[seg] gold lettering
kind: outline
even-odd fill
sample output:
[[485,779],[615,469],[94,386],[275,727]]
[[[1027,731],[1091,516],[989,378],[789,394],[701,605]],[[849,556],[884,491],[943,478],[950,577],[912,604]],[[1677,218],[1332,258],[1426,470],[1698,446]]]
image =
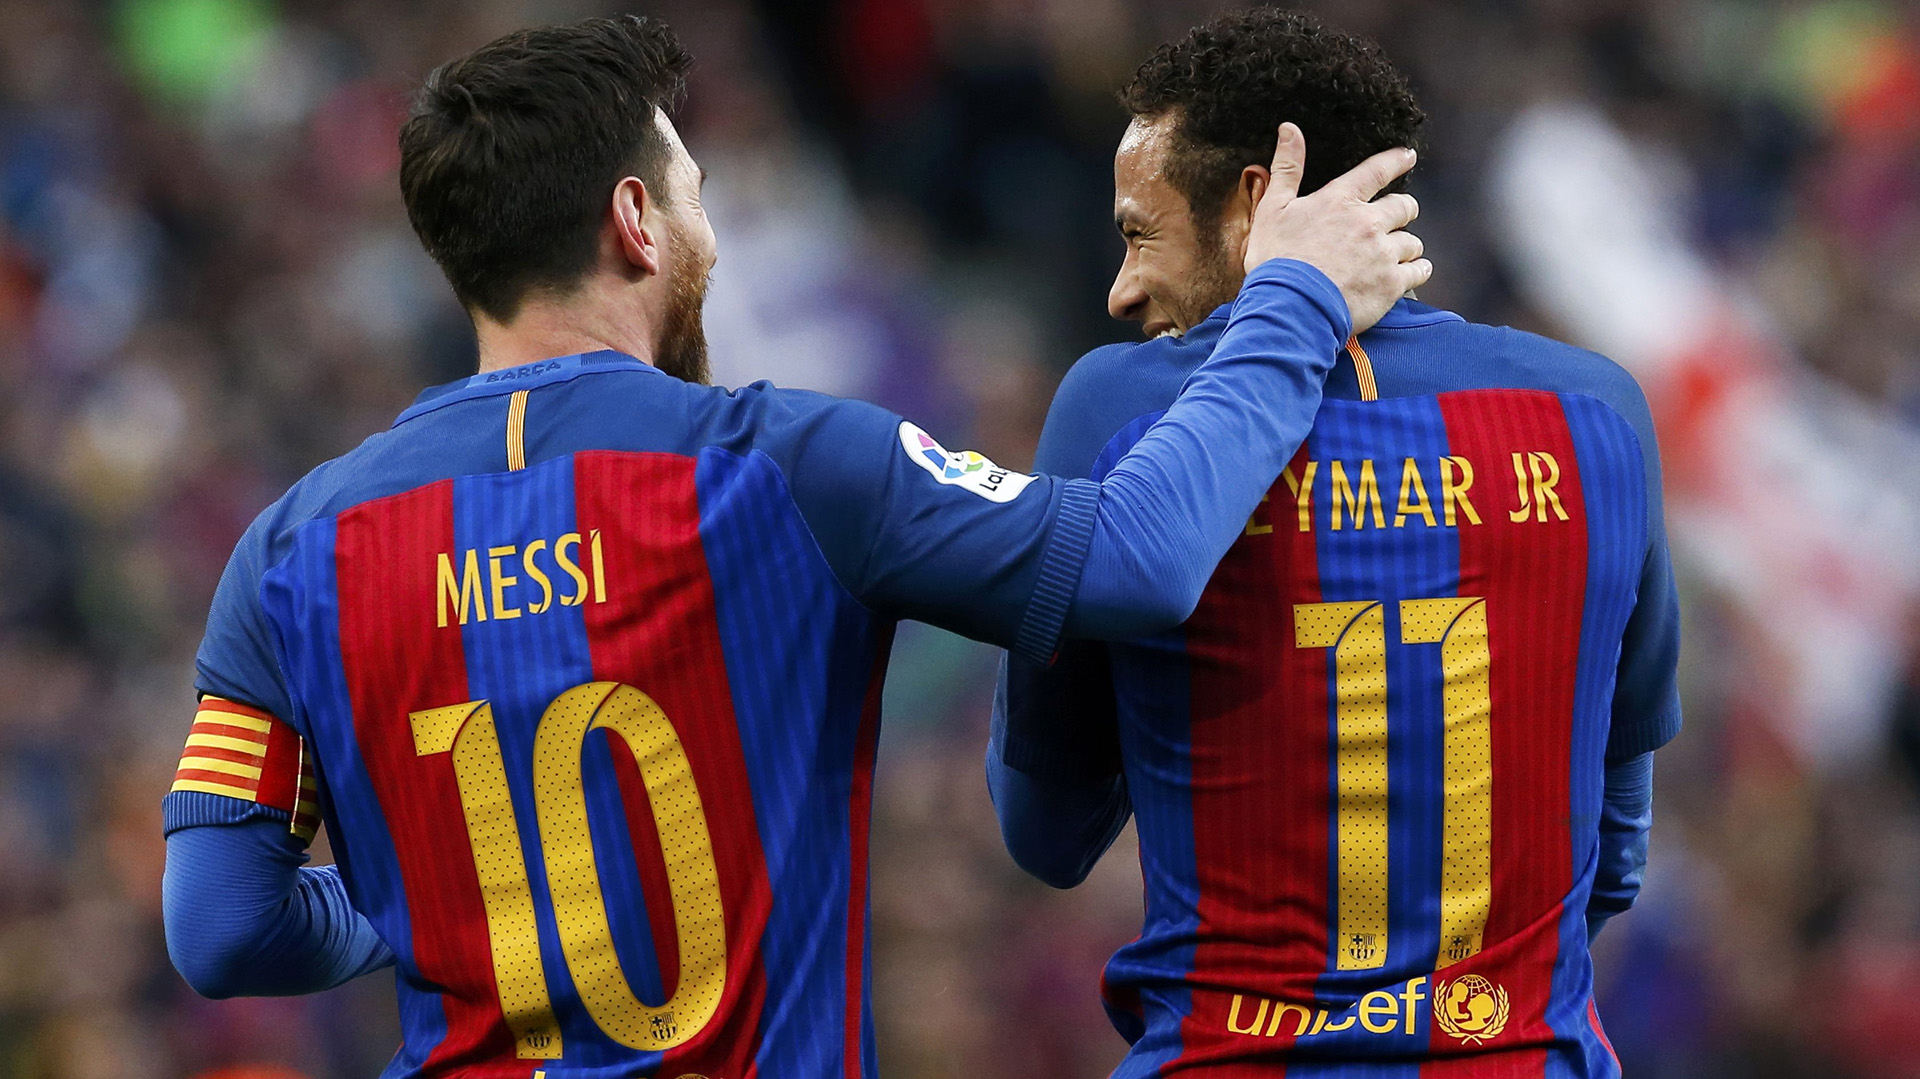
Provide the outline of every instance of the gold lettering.
[[1317,1011],[1314,1020],[1312,1027],[1305,1036],[1311,1036],[1316,1035],[1324,1029],[1328,1018],[1328,1012],[1323,1008]]
[[570,546],[577,549],[582,541],[578,532],[570,532],[561,536],[554,545],[554,557],[560,568],[574,581],[575,591],[572,595],[561,595],[558,600],[565,606],[581,606],[588,598],[588,579],[574,558],[569,557],[567,551]]
[[518,548],[513,545],[489,547],[488,554],[493,612],[496,621],[521,617],[521,610],[517,607],[506,607],[504,603],[504,589],[518,583],[519,578],[501,573],[501,560],[514,556]]
[[1325,1032],[1332,1033],[1346,1030],[1352,1027],[1357,1019],[1357,1015],[1349,1014],[1339,1021],[1328,1024],[1323,1028]]
[[438,553],[437,572],[437,625],[442,628],[448,626],[448,602],[453,600],[459,625],[467,624],[470,605],[478,622],[484,622],[487,618],[476,549],[466,550],[463,572],[456,578],[451,557],[448,553]]
[[1284,1017],[1291,1012],[1298,1012],[1298,1017],[1294,1037],[1300,1037],[1306,1032],[1314,1013],[1306,1007],[1290,1003],[1276,1002],[1272,1018],[1264,1035],[1271,1038],[1277,1036]]
[[1519,507],[1509,512],[1510,521],[1518,523],[1526,520],[1532,513],[1529,495],[1527,473],[1522,452],[1512,452],[1511,457],[1513,470],[1515,474]]
[[1416,1032],[1416,1006],[1426,999],[1421,990],[1426,981],[1425,975],[1410,980],[1399,996],[1405,1005],[1404,1019],[1405,1033],[1410,1036]]
[[[1474,481],[1474,470],[1469,460],[1459,456],[1447,456],[1440,459],[1444,522],[1449,527],[1456,526],[1456,505],[1471,524],[1478,525],[1482,522],[1467,494]],[[1460,477],[1456,482],[1456,468]]]
[[[1258,524],[1258,508],[1255,513],[1250,516],[1243,533],[1247,536],[1263,535],[1273,533],[1273,528],[1271,524]],[[1261,506],[1269,505],[1271,495],[1262,495]]]
[[[1383,990],[1375,990],[1365,995],[1359,1003],[1359,1016],[1362,1026],[1371,1033],[1380,1034],[1392,1031],[1397,1025],[1401,1004],[1394,994]],[[1383,1020],[1377,1026],[1376,1019]]]
[[1361,466],[1358,492],[1349,485],[1343,463],[1337,460],[1332,463],[1332,530],[1341,530],[1343,502],[1352,516],[1355,529],[1365,528],[1363,508],[1370,508],[1374,528],[1385,528],[1384,511],[1380,498],[1372,459],[1363,459]]
[[1318,461],[1308,460],[1305,464],[1302,477],[1296,479],[1290,465],[1282,474],[1295,498],[1297,512],[1298,532],[1305,533],[1312,530],[1311,511],[1311,495],[1318,468]]
[[[1566,522],[1569,518],[1554,489],[1560,478],[1560,468],[1552,455],[1544,451],[1529,453],[1529,466],[1533,481],[1533,493],[1538,522],[1545,522],[1549,503],[1558,520]],[[1543,463],[1548,473],[1543,478],[1542,471]]]
[[553,590],[550,579],[537,565],[534,560],[535,553],[548,547],[547,540],[537,539],[528,544],[522,552],[523,571],[541,588],[542,596],[539,601],[529,604],[526,609],[529,614],[542,614],[551,607],[553,599]]
[[[1409,516],[1416,514],[1421,516],[1427,526],[1432,527],[1437,523],[1421,476],[1413,458],[1408,456],[1404,461],[1397,509],[1394,524],[1396,528],[1402,527]],[[1409,503],[1409,493],[1417,494],[1418,502]]]
[[590,551],[593,571],[594,603],[599,604],[604,603],[606,598],[604,560],[601,530],[595,529],[590,532]]
[[1263,998],[1259,1000],[1257,1013],[1251,1023],[1243,1028],[1238,1025],[1239,1014],[1243,999],[1240,994],[1233,994],[1227,1024],[1228,1032],[1238,1034],[1259,1034],[1269,1008],[1269,1002]]

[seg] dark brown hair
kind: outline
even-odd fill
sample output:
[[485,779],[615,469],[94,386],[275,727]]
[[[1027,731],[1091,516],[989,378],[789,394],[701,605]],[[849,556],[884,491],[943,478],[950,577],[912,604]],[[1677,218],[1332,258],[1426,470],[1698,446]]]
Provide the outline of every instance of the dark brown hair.
[[514,32],[434,70],[416,96],[400,133],[402,194],[412,226],[464,305],[503,322],[511,319],[533,288],[567,290],[589,269],[609,193],[622,177],[638,176],[654,198],[671,198],[664,185],[669,143],[654,115],[681,95],[692,59],[663,22],[629,14]]

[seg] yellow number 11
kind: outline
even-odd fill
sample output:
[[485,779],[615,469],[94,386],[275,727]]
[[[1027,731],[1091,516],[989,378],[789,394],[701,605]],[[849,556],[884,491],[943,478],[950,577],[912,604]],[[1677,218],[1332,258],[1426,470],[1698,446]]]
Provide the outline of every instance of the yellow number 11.
[[[1296,647],[1333,649],[1335,673],[1336,742],[1337,970],[1381,968],[1386,961],[1388,922],[1388,739],[1386,642],[1383,605],[1378,600],[1300,604],[1294,606]],[[1443,675],[1443,827],[1440,970],[1479,952],[1491,902],[1491,812],[1490,658],[1485,601],[1477,596],[1403,600],[1399,605],[1402,644],[1440,644]]]
[[[612,682],[592,682],[565,691],[546,708],[536,728],[533,781],[538,829],[557,928],[567,966],[582,1002],[601,1031],[634,1050],[665,1050],[689,1040],[712,1019],[724,994],[726,975],[725,923],[712,841],[686,753],[672,725],[653,699],[635,688]],[[562,1039],[550,1000],[528,873],[491,704],[483,699],[409,714],[416,753],[422,757],[450,754],[483,901],[500,1006],[516,1041],[518,1058],[551,1059],[562,1056]],[[653,1007],[638,1001],[618,960],[589,830],[580,754],[589,731],[605,728],[621,739],[632,754],[644,781],[663,852],[680,957],[679,984],[665,1005]]]

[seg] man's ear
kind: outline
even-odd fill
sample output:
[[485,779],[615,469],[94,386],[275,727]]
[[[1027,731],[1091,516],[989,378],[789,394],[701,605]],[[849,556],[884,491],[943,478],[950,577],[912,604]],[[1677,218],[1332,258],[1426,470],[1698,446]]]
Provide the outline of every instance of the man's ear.
[[661,252],[654,229],[648,225],[648,212],[651,207],[651,195],[638,177],[628,176],[620,181],[613,190],[610,207],[622,254],[630,266],[644,275],[658,274],[661,269]]
[[1253,164],[1245,167],[1240,174],[1235,188],[1220,213],[1220,236],[1229,253],[1237,260],[1244,260],[1246,240],[1250,230],[1254,211],[1271,184],[1272,175],[1267,165]]
[[1268,167],[1260,164],[1252,164],[1245,167],[1239,177],[1234,201],[1237,206],[1244,203],[1247,207],[1247,215],[1250,219],[1253,206],[1258,204],[1272,179],[1272,175]]

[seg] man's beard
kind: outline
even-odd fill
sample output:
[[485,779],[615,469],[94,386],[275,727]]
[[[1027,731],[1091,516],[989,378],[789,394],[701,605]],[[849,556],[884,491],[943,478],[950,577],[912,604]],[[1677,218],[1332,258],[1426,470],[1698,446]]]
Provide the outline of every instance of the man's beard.
[[687,382],[704,385],[711,381],[707,339],[704,332],[703,311],[709,275],[683,247],[669,274],[668,305],[653,363],[659,370]]
[[1199,230],[1196,261],[1181,303],[1190,326],[1205,320],[1221,305],[1233,302],[1244,280],[1244,271],[1236,254],[1227,248],[1217,224],[1214,228]]

